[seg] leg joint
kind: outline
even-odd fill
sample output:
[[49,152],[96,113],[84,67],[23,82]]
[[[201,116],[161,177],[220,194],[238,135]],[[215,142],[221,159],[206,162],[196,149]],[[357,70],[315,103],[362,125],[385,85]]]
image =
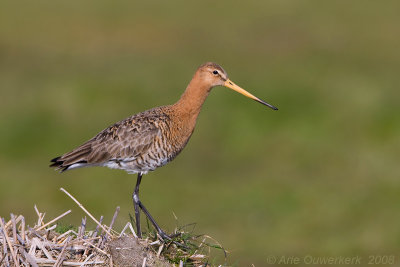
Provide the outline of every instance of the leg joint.
[[140,200],[138,194],[134,193],[133,195],[133,199],[134,203],[139,204],[140,202]]

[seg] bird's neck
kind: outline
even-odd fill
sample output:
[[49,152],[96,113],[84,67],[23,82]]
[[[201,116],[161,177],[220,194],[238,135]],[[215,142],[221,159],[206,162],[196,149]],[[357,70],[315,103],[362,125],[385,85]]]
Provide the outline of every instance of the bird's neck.
[[209,93],[211,88],[208,84],[202,83],[200,78],[198,74],[196,74],[191,81],[184,92],[179,100],[175,105],[178,112],[183,117],[194,120],[195,122],[203,104]]

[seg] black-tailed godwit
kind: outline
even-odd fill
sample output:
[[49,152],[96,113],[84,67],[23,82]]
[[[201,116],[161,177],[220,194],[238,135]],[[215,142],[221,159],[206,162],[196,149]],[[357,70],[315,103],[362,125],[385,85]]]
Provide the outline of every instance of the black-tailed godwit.
[[140,208],[152,223],[162,239],[170,239],[168,235],[162,230],[139,199],[139,187],[143,175],[170,162],[180,153],[187,143],[194,130],[199,113],[204,102],[213,87],[218,86],[224,86],[234,90],[254,100],[275,110],[277,108],[265,102],[246,91],[232,82],[223,68],[209,61],[198,68],[193,77],[179,101],[172,105],[157,107],[137,114],[118,122],[103,130],[87,142],[67,153],[51,160],[51,167],[56,167],[61,171],[90,166],[106,166],[110,168],[119,169],[138,174],[137,181],[133,194],[133,200],[135,212],[137,235],[141,238],[140,213]]

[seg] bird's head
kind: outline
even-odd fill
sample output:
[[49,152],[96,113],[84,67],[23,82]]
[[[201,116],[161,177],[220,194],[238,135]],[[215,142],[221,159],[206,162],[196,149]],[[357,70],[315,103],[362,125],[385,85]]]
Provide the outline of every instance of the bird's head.
[[279,110],[277,108],[270,104],[256,97],[240,87],[234,83],[228,78],[228,74],[226,72],[222,67],[215,63],[211,62],[207,62],[198,68],[197,73],[200,77],[203,83],[207,83],[210,89],[216,86],[224,86],[229,88],[245,96],[254,100],[275,110]]

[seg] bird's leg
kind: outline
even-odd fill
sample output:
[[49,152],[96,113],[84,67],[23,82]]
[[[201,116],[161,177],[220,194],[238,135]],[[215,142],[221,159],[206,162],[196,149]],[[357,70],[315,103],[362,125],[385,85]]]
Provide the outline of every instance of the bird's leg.
[[159,226],[151,215],[142,203],[139,200],[139,206],[151,222],[160,236],[163,240],[171,240],[171,237],[166,234]]
[[140,238],[142,237],[140,221],[140,209],[139,202],[140,204],[139,193],[139,188],[141,181],[142,175],[143,174],[139,173],[137,178],[137,182],[134,191],[132,198],[133,196],[133,201],[135,213],[136,227],[137,232],[137,236]]
[[162,230],[148,211],[142,203],[139,198],[139,187],[141,182],[142,176],[141,172],[140,174],[139,172],[136,185],[133,195],[133,200],[135,212],[136,225],[137,231],[137,235],[140,239],[142,237],[141,233],[140,216],[140,209],[143,209],[142,210],[151,222],[160,236],[163,240],[171,240],[171,237],[170,237]]

